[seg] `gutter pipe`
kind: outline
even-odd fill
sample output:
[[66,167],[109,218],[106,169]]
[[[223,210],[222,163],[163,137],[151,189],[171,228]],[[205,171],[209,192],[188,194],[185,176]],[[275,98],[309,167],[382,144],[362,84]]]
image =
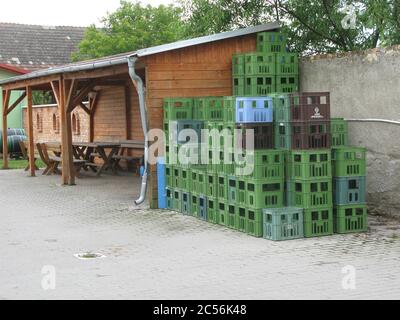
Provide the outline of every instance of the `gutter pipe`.
[[148,175],[148,150],[149,152],[148,143],[149,145],[148,136],[147,111],[144,88],[143,80],[136,74],[135,68],[135,64],[138,58],[135,56],[130,56],[126,59],[128,59],[129,74],[133,82],[136,82],[136,90],[139,98],[139,102],[142,126],[145,139],[144,160],[144,172],[142,178],[142,182],[139,199],[135,200],[135,204],[138,205],[142,204],[145,200],[146,196]]

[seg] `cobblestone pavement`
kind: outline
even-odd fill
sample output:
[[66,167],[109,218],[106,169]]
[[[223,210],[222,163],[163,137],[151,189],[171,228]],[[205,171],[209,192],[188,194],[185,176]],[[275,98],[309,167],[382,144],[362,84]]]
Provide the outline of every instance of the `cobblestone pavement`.
[[[100,178],[83,177],[74,188],[59,186],[60,176],[29,178],[21,171],[0,171],[0,299],[300,299],[359,299],[380,298],[400,299],[400,231],[398,223],[380,218],[371,218],[369,234],[325,237],[277,243],[255,238],[218,226],[211,225],[173,212],[134,207],[133,200],[138,193],[139,181],[133,177],[104,175]],[[42,272],[44,266],[54,266],[56,274],[56,290],[44,290],[42,284],[47,278]],[[344,289],[342,284],[347,275],[342,273],[344,267],[351,265],[355,268],[355,289]],[[97,252],[107,256],[103,259],[79,260],[73,255],[81,252]]]

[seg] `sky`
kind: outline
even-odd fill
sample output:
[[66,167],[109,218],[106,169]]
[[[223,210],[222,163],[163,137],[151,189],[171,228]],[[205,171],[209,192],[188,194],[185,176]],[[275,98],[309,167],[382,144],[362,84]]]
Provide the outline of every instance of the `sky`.
[[[93,24],[100,25],[99,20],[109,12],[115,11],[119,6],[120,0],[31,0],[0,0],[0,22],[4,22],[28,24],[32,24],[56,26],[66,25],[71,26],[86,26]],[[142,4],[150,4],[154,6],[161,4],[169,4],[175,2],[172,0],[142,0]]]

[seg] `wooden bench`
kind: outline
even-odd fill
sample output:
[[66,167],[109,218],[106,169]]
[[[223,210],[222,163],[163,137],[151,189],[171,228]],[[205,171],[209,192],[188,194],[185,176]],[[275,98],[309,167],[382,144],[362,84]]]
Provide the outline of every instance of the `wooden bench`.
[[[49,155],[46,144],[44,143],[38,143],[37,145],[37,149],[43,162],[45,163],[46,167],[42,175],[60,174],[58,167],[63,162],[62,157],[56,155],[52,156]],[[74,167],[76,176],[79,177],[80,175],[80,171],[85,164],[86,164],[86,160],[80,160],[74,159],[73,162]]]
[[118,153],[119,154],[113,155],[112,169],[115,173],[118,169],[122,170],[120,163],[121,160],[132,163],[135,165],[136,173],[139,173],[140,166],[143,165],[144,161],[144,156],[132,156],[128,155],[129,150],[137,150],[144,151],[144,142],[140,141],[132,140],[126,140],[119,142],[121,143],[121,147]]
[[[28,147],[26,141],[19,141],[20,148],[24,159],[28,161],[28,163],[25,169],[25,171],[28,171],[29,169],[29,160]],[[38,165],[37,167],[36,161],[37,161],[39,157],[40,156],[36,154],[36,149],[35,152],[34,162],[35,166],[35,170],[39,170]]]

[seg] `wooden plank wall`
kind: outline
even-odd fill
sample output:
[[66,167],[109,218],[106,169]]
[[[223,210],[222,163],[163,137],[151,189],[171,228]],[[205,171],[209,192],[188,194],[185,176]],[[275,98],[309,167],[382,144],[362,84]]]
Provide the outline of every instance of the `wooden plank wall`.
[[[250,35],[177,50],[159,54],[147,57],[145,62],[146,66],[147,103],[150,128],[162,128],[163,116],[162,104],[163,98],[170,97],[220,96],[227,96],[232,95],[232,54],[237,53],[256,51],[256,35]],[[156,207],[157,193],[157,185],[156,168],[152,165],[151,170],[149,190],[148,194],[152,207]]]
[[[103,87],[101,90],[100,97],[94,119],[94,141],[117,141],[129,139],[136,140],[144,140],[143,130],[141,126],[139,104],[138,97],[135,89],[131,83],[128,87],[126,92],[125,87],[121,86],[117,87],[113,86],[109,87]],[[126,110],[126,103],[129,103],[128,110]],[[126,96],[127,92],[130,96]]]

